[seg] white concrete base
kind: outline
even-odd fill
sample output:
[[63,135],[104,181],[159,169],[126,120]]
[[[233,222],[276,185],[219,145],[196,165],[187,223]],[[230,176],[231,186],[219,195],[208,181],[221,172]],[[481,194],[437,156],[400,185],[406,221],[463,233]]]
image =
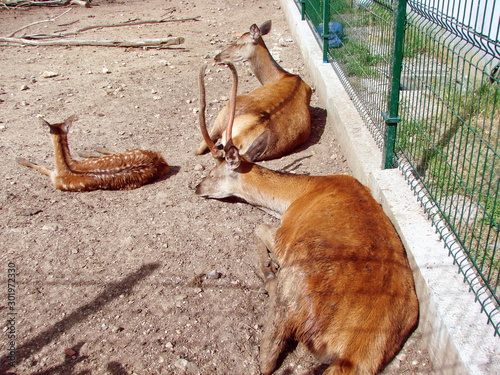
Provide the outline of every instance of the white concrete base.
[[382,170],[382,155],[351,100],[330,64],[322,62],[322,52],[307,22],[301,20],[300,12],[293,0],[280,0],[284,12],[295,40],[301,48],[306,67],[312,78],[311,84],[328,114],[327,123],[333,128],[354,176],[371,188],[374,196],[381,204],[397,230],[406,248],[414,273],[420,304],[420,319],[419,328],[428,347],[436,374],[480,374],[489,375],[500,374],[500,338],[494,336],[494,331],[491,325],[487,325],[487,316],[480,312],[480,305],[474,301],[474,296],[468,289],[448,253],[399,170]]

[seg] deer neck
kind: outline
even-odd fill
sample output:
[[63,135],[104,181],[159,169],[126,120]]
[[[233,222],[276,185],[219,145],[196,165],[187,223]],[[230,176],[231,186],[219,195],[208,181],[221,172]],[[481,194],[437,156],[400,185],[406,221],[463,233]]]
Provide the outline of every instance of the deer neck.
[[56,171],[69,171],[71,167],[74,163],[74,161],[71,156],[67,140],[67,134],[52,134],[52,140],[54,148],[54,155],[55,161],[54,159],[55,167]]
[[249,164],[243,168],[239,185],[238,191],[235,195],[251,204],[261,208],[265,211],[274,216],[280,218],[293,201],[310,190],[313,177],[304,175],[297,175],[277,172],[254,164]]
[[264,42],[262,40],[262,44],[258,44],[255,52],[253,56],[249,60],[250,65],[252,70],[259,81],[263,85],[270,83],[282,78],[288,73],[283,69],[282,69],[269,52]]

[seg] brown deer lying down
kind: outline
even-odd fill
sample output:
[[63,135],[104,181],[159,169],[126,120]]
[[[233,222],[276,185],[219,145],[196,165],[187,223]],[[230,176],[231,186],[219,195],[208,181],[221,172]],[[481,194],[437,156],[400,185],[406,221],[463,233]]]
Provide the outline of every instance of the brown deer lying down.
[[[254,24],[250,27],[250,31],[244,34],[232,45],[215,57],[216,61],[220,63],[240,61],[249,61],[252,69],[256,76],[263,85],[246,95],[241,95],[236,98],[236,112],[233,131],[233,143],[247,159],[254,161],[277,158],[291,151],[310,137],[311,127],[309,107],[311,96],[311,88],[299,76],[288,73],[279,66],[269,52],[261,36],[267,34],[271,28],[271,21],[268,21],[259,27]],[[228,119],[228,105],[226,105],[218,115],[210,132],[211,139],[215,141],[220,139],[222,144],[226,144],[224,133]],[[257,154],[245,155],[255,142],[262,143],[261,152]],[[202,141],[196,154],[203,154],[207,149],[207,141]]]
[[[230,145],[225,148],[225,156],[218,158],[217,165],[196,188],[196,194],[208,198],[238,197],[281,218],[281,225],[278,229],[263,225],[255,229],[265,256],[263,267],[270,299],[270,306],[260,346],[260,369],[262,374],[271,374],[276,369],[278,359],[289,341],[301,342],[323,363],[328,364],[324,374],[376,374],[391,360],[417,325],[419,309],[412,273],[402,243],[390,221],[367,188],[352,177],[345,175],[313,176],[279,173],[254,164],[242,157],[236,147]],[[216,147],[207,139],[211,148]]]
[[42,123],[48,127],[51,134],[54,147],[55,168],[52,172],[45,167],[34,164],[23,158],[15,159],[19,164],[33,168],[50,177],[55,188],[64,191],[88,191],[100,189],[119,190],[124,190],[137,188],[169,172],[170,168],[160,153],[144,150],[132,150],[121,153],[115,153],[97,158],[88,158],[78,161],[72,159],[68,144],[67,133],[76,116],[71,116],[62,123],[50,124],[42,119]]

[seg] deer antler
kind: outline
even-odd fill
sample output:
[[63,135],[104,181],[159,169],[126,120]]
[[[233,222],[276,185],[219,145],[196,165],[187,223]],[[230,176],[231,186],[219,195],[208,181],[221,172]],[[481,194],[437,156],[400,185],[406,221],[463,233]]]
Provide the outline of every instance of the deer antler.
[[238,84],[238,75],[236,69],[232,63],[226,63],[232,73],[233,81],[229,103],[229,116],[228,123],[226,129],[226,139],[225,152],[233,145],[232,138],[232,129],[235,117],[236,105],[236,100]]
[[200,129],[204,139],[212,154],[214,158],[218,159],[218,158],[222,157],[221,151],[217,149],[208,132],[206,125],[205,113],[206,105],[206,99],[204,79],[207,66],[205,63],[200,70],[199,77],[200,99],[200,108],[199,117]]
[[[208,132],[206,125],[205,113],[206,105],[206,94],[204,80],[207,65],[205,64],[201,67],[199,76],[200,98],[200,111],[199,115],[200,129],[204,139],[214,158],[218,158],[222,157],[221,151],[217,149]],[[236,100],[238,84],[238,75],[236,69],[232,63],[226,63],[232,73],[233,78],[233,82],[231,91],[231,95],[229,103],[229,114],[228,123],[226,127],[226,140],[225,150],[227,150],[233,145],[232,140],[232,129],[235,117],[236,105]]]

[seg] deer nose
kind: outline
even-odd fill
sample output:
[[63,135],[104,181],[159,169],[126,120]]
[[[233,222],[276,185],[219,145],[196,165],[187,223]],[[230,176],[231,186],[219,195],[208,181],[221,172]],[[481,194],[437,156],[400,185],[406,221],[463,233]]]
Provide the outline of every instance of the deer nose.
[[204,196],[201,185],[201,183],[197,185],[195,189],[195,194],[199,196]]
[[222,59],[221,55],[223,54],[221,53],[220,53],[216,55],[214,59],[217,63],[219,63],[223,62]]

